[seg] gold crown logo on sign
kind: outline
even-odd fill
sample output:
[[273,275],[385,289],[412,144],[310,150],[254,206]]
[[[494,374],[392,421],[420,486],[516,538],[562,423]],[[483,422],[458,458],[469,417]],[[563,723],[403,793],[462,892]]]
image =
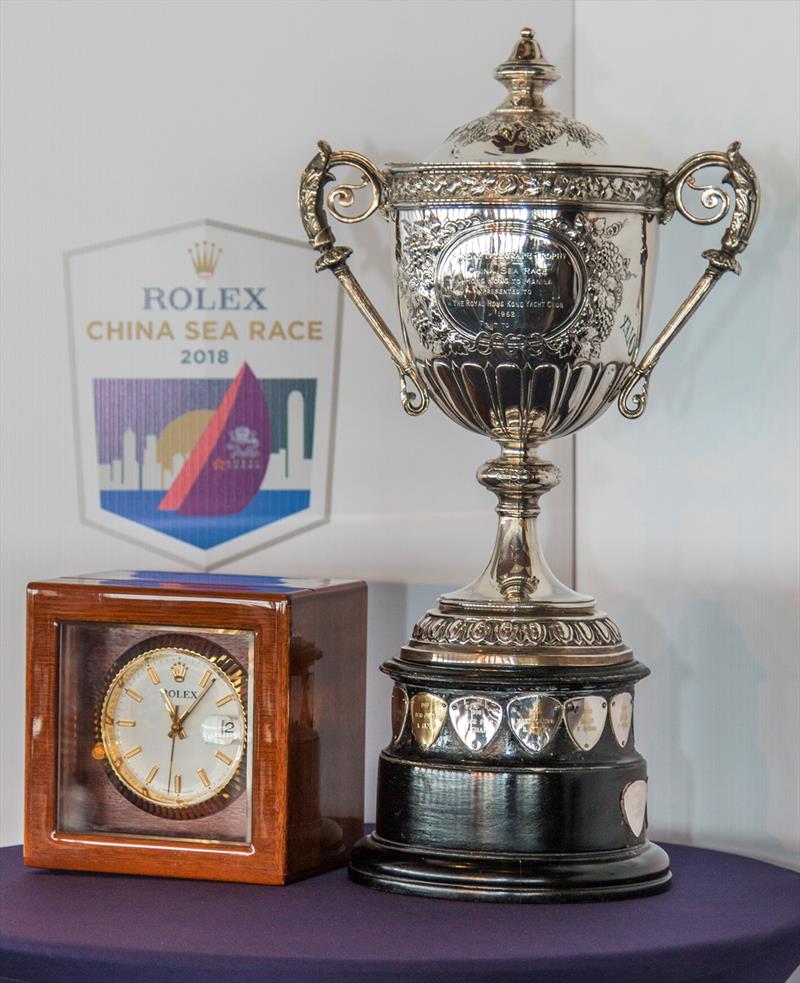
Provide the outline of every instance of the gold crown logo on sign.
[[187,674],[188,668],[182,661],[178,661],[171,666],[171,672],[175,681],[178,682],[183,682]]
[[196,273],[200,278],[209,278],[214,274],[222,249],[217,247],[215,243],[204,240],[202,243],[195,243],[193,247],[187,250],[190,256]]

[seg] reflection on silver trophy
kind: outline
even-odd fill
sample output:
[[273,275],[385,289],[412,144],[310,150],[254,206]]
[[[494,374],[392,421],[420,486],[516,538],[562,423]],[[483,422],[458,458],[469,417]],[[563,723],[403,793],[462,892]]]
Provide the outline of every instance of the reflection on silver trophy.
[[[508,91],[499,108],[454,130],[431,161],[376,166],[362,155],[322,144],[301,178],[300,207],[306,234],[320,255],[315,267],[332,271],[385,346],[399,372],[401,403],[411,416],[423,411],[431,398],[452,420],[497,442],[501,453],[478,470],[478,480],[498,497],[499,526],[494,550],[485,571],[465,588],[444,596],[419,621],[407,646],[384,667],[408,700],[425,694],[448,704],[435,735],[424,747],[405,724],[381,758],[378,829],[354,854],[352,873],[358,879],[382,888],[457,897],[483,890],[505,901],[641,893],[664,887],[669,876],[666,855],[644,839],[645,767],[629,736],[633,684],[645,675],[610,618],[555,577],[542,554],[536,528],[540,496],[559,482],[559,469],[537,456],[539,444],[584,428],[615,402],[626,418],[637,418],[646,408],[651,374],[660,357],[724,272],[740,272],[737,257],[747,245],[758,211],[758,181],[736,144],[692,157],[671,173],[657,168],[619,165],[598,132],[547,107],[543,89],[559,77],[528,28],[495,75]],[[646,353],[640,354],[660,228],[676,213],[702,226],[730,217],[720,248],[703,252],[707,268]],[[336,245],[326,212],[345,223],[359,222],[379,210],[393,225],[401,331],[393,335],[348,267],[349,248]],[[695,176],[703,168],[723,169],[719,185],[699,184]],[[607,764],[614,779],[601,785],[589,773],[593,763]],[[617,867],[634,850],[640,867],[626,880]],[[356,169],[358,179],[327,186],[340,166]],[[580,860],[605,850],[605,865],[585,859],[583,881],[576,874]],[[568,877],[552,858],[566,855],[577,860]],[[503,856],[529,856],[529,866],[504,865]],[[597,825],[582,831],[584,798]],[[441,814],[441,822],[420,820],[422,805]],[[561,817],[553,827],[535,818],[548,811]],[[478,760],[494,770],[489,778],[473,766]],[[575,763],[568,791],[562,772]],[[487,868],[496,871],[491,887],[484,883]],[[530,777],[537,760],[542,766],[536,783]],[[482,857],[480,876],[469,866]],[[700,215],[688,210],[691,194]]]

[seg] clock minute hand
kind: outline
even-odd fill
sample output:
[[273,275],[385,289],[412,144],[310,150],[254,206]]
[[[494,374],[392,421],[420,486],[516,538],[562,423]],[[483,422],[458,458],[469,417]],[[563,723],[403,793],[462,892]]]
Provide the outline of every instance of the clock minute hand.
[[184,714],[176,718],[173,728],[177,727],[182,729],[184,722],[211,689],[216,679],[212,679],[208,686],[200,695],[189,707]]

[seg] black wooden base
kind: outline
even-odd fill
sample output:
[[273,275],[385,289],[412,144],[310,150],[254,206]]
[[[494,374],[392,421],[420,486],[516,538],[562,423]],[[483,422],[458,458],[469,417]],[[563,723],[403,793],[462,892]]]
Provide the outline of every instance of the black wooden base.
[[[667,888],[670,879],[668,855],[646,839],[646,763],[635,747],[632,714],[634,687],[648,672],[639,662],[608,666],[514,666],[485,668],[412,664],[394,659],[382,668],[395,679],[393,740],[380,756],[375,833],[355,846],[349,868],[354,881],[385,890],[458,899],[535,902],[601,900],[655,893]],[[557,712],[544,747],[527,739],[539,723],[531,711],[529,730],[520,730],[518,709],[544,697]],[[464,706],[483,721],[465,731]],[[618,711],[625,704],[625,726]],[[480,717],[487,706],[494,717]]]
[[659,893],[668,889],[671,877],[667,854],[657,845],[647,842],[633,849],[567,856],[493,855],[403,847],[384,842],[373,834],[361,840],[353,850],[349,875],[355,882],[385,891],[458,900],[537,903],[607,901]]

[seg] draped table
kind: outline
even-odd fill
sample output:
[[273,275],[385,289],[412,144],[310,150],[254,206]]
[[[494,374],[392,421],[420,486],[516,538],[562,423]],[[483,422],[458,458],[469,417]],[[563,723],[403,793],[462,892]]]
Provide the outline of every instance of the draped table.
[[692,983],[784,983],[800,961],[800,874],[731,854],[674,845],[668,846],[674,877],[671,890],[659,896],[615,902],[560,905],[515,905],[435,900],[382,893],[349,883],[344,869],[284,887],[273,887],[35,870],[23,867],[20,846],[0,849],[0,980],[33,983],[263,983],[527,983]]

